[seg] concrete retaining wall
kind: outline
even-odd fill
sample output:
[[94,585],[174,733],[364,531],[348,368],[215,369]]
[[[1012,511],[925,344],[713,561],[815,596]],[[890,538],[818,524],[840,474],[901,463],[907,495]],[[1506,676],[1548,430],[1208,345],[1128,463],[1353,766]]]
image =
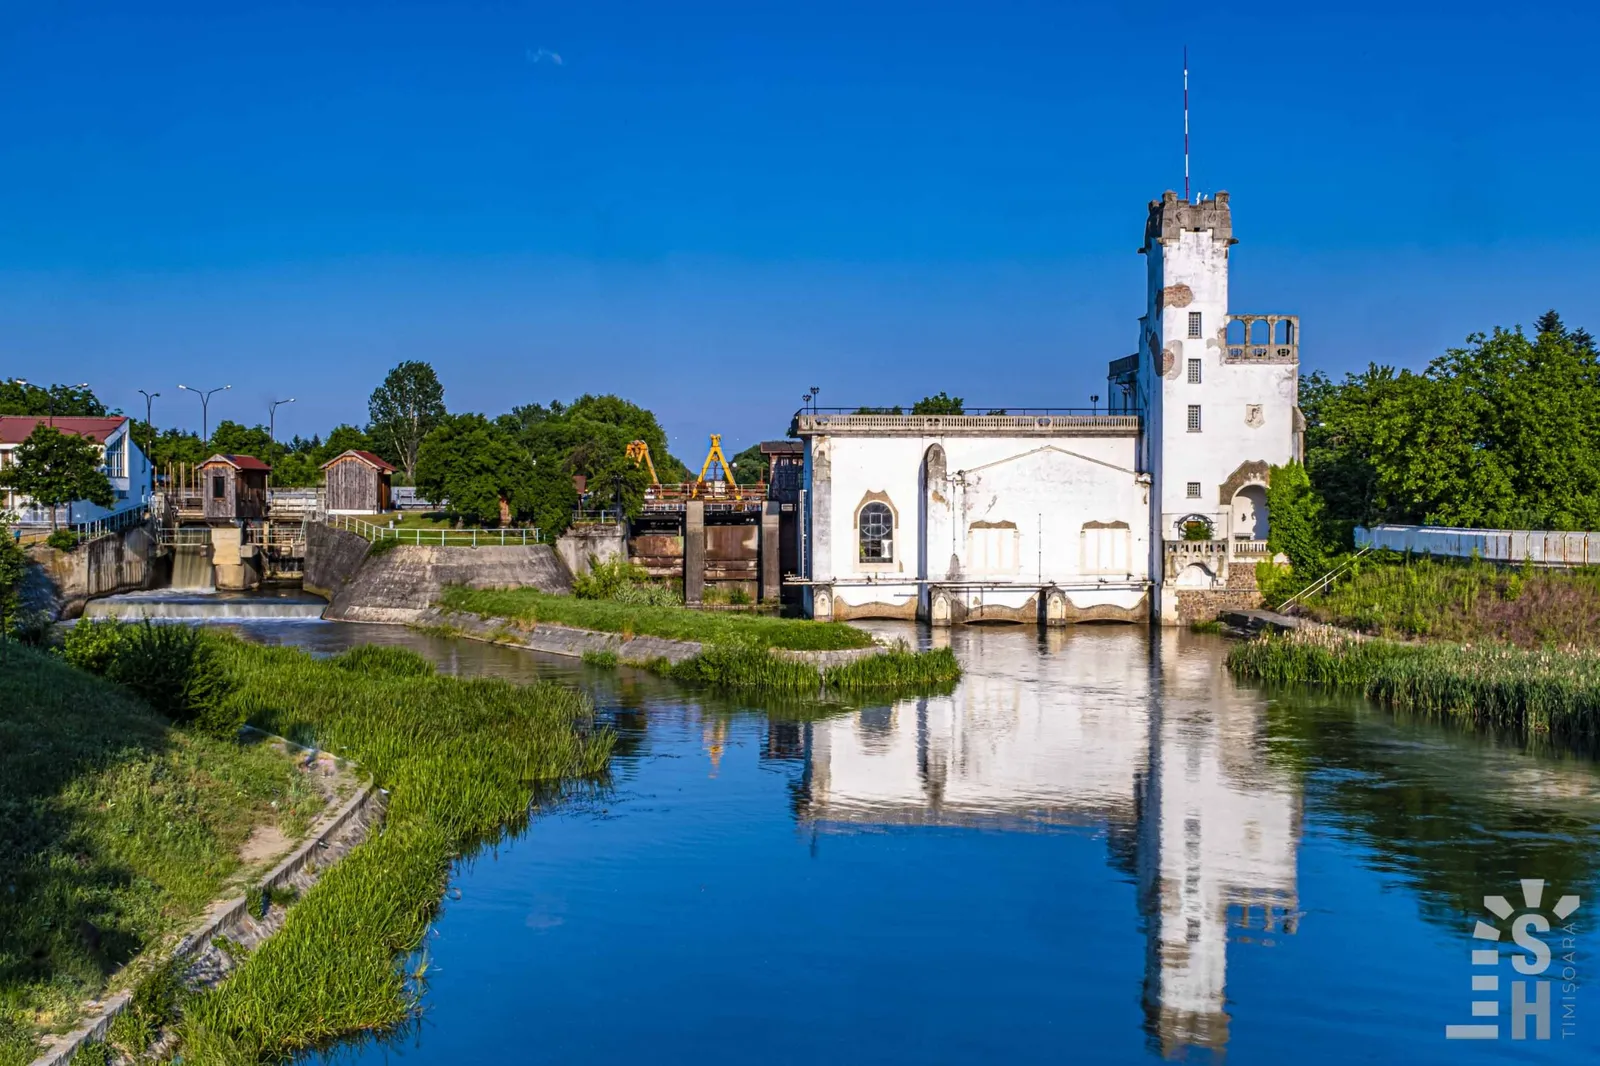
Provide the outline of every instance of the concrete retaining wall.
[[619,558],[626,560],[628,555],[626,528],[620,525],[586,525],[570,527],[556,542],[555,550],[571,575],[585,574],[589,571],[591,557],[602,564]]
[[532,587],[552,594],[571,591],[571,573],[551,548],[545,545],[460,547],[400,545],[370,556],[368,542],[357,534],[314,524],[308,534],[304,588],[331,600],[326,616],[330,620],[409,623],[431,608],[449,584],[476,588]]
[[307,554],[304,563],[303,589],[331,600],[361,568],[366,561],[369,545],[366,539],[354,533],[334,528],[321,523],[311,523],[307,531]]
[[144,526],[137,526],[117,534],[105,536],[68,552],[59,551],[42,544],[35,544],[25,549],[32,571],[27,580],[29,606],[61,619],[78,618],[90,599],[147,588],[153,581],[154,540]]

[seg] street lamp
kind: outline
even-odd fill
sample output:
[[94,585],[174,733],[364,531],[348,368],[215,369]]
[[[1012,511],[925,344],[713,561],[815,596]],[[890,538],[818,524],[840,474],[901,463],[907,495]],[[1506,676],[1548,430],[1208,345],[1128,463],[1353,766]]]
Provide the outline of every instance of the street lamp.
[[[66,389],[75,390],[87,388],[89,383],[84,382],[69,386],[55,385],[43,390],[47,392],[48,410],[48,423],[53,429],[54,407],[58,390]],[[34,386],[24,379],[13,379],[13,383],[25,388],[41,388],[38,386]]]
[[208,390],[200,390],[179,383],[178,389],[193,392],[199,397],[202,403],[203,415],[203,425],[202,442],[203,446],[209,442],[209,432],[208,409],[209,399],[214,393],[231,389],[231,384]]
[[275,411],[278,406],[295,402],[295,398],[289,398],[287,399],[270,401],[269,412],[269,437],[275,445]]
[[[151,446],[153,448],[155,433],[152,421],[152,410],[153,400],[161,396],[159,392],[149,392],[140,388],[138,392],[145,397],[147,409],[146,427],[150,434]],[[148,471],[149,463],[148,450],[142,449],[143,467]]]
[[1098,414],[1097,406],[1100,398],[1098,394],[1091,395],[1092,409],[1092,413],[1096,415]]

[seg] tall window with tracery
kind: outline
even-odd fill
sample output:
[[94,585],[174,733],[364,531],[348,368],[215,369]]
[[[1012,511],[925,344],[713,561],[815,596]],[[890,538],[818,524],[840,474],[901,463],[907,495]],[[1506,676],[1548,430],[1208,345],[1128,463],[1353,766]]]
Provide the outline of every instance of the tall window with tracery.
[[893,561],[893,516],[889,507],[882,503],[874,502],[863,506],[859,514],[859,560],[865,563],[884,563]]

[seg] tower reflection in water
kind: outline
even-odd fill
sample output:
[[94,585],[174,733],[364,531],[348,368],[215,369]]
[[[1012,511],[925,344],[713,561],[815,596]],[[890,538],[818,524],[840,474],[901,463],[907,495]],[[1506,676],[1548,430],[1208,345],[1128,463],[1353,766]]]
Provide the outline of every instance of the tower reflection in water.
[[1229,943],[1269,946],[1276,936],[1294,934],[1297,919],[1296,856],[1301,827],[1301,802],[1289,775],[1266,757],[1265,702],[1255,693],[1236,689],[1216,656],[1177,653],[1188,633],[1152,633],[1142,656],[1130,656],[1126,629],[1110,635],[1083,627],[1041,635],[1047,654],[1021,633],[966,630],[955,635],[963,661],[981,662],[952,696],[903,701],[812,723],[771,723],[765,756],[805,761],[796,815],[819,833],[859,826],[920,825],[1021,828],[1075,826],[1105,829],[1114,863],[1135,880],[1147,948],[1143,994],[1148,1039],[1164,1056],[1174,1057],[1193,1047],[1222,1051],[1230,1036],[1226,989]]

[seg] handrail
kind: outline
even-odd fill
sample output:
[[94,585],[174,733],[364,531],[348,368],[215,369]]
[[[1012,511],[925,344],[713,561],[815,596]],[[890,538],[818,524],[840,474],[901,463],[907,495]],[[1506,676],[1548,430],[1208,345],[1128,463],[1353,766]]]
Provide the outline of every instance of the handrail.
[[1369,546],[1363,548],[1348,559],[1339,567],[1325,574],[1319,580],[1283,602],[1280,607],[1280,611],[1286,611],[1304,597],[1316,592],[1320,592],[1329,586],[1335,578],[1347,570],[1360,558],[1373,549]]
[[327,522],[330,526],[355,533],[370,541],[392,539],[401,544],[478,547],[538,543],[539,531],[537,527],[529,527],[490,529],[483,528],[461,529],[425,529],[418,527],[407,529],[380,525],[347,515],[328,515]]

